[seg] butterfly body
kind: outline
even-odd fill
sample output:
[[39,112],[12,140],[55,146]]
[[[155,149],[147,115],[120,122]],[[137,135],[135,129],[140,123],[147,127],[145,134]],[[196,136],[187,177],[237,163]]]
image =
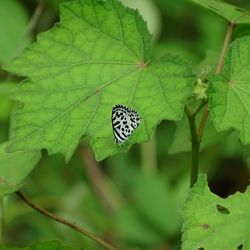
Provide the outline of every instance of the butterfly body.
[[122,105],[118,104],[113,107],[112,112],[112,124],[113,132],[115,140],[115,143],[124,143],[137,127],[139,126],[140,122],[140,117],[138,113],[138,112],[133,109],[126,107]]

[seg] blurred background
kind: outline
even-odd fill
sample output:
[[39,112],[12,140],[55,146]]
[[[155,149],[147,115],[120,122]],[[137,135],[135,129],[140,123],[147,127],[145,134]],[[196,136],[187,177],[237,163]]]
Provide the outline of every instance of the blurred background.
[[[189,191],[190,154],[190,137],[187,120],[184,116],[182,121],[177,122],[165,121],[158,125],[155,135],[149,143],[141,145],[134,145],[129,152],[113,156],[99,163],[95,161],[88,139],[84,139],[67,166],[61,155],[48,156],[44,150],[41,160],[27,180],[23,190],[38,204],[86,228],[111,242],[120,249],[135,250],[156,250],[181,249],[181,209]],[[175,54],[186,60],[198,77],[208,67],[213,68],[217,61],[227,26],[226,21],[188,1],[180,0],[123,0],[124,4],[133,8],[137,8],[147,22],[154,41],[153,57],[158,57],[168,53]],[[201,148],[200,171],[208,174],[210,189],[223,198],[238,191],[244,192],[250,180],[250,146],[243,147],[239,141],[237,132],[231,131],[217,134],[210,120],[208,122]],[[59,21],[59,4],[66,1],[58,0],[0,0],[0,66],[8,62],[36,39],[37,34],[47,30]],[[5,240],[7,245],[13,247],[22,247],[34,242],[55,239],[61,240],[77,249],[97,250],[102,249],[96,243],[66,227],[46,218],[30,209],[13,194],[4,199],[5,210]],[[0,143],[8,140],[10,114],[13,103],[0,94]],[[0,68],[0,84],[4,82],[13,82],[18,83],[19,79]],[[233,39],[250,32],[250,26],[239,26],[234,30]],[[250,1],[234,0],[228,2],[250,10]],[[37,15],[37,22],[32,26],[29,21],[33,15]]]

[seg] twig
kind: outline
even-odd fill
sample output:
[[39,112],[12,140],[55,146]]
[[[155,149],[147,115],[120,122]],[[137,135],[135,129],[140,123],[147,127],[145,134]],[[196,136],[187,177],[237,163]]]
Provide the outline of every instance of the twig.
[[27,25],[20,41],[17,47],[15,52],[14,57],[20,54],[22,50],[24,48],[23,44],[24,45],[25,38],[30,34],[31,34],[34,29],[35,28],[40,17],[42,13],[44,8],[43,2],[44,1],[40,0],[32,16],[29,21],[28,25]]
[[76,224],[66,220],[64,218],[60,217],[59,216],[48,211],[36,204],[27,197],[23,192],[19,191],[17,191],[16,194],[29,206],[38,212],[52,219],[61,223],[86,236],[98,243],[104,247],[109,250],[117,250],[116,248],[107,242],[96,236],[87,230],[83,228],[76,225]]
[[81,148],[81,156],[86,172],[95,192],[104,208],[110,213],[114,212],[119,208],[119,204],[121,204],[123,199],[122,199],[121,195],[114,191],[114,190],[111,185],[111,184],[104,175],[102,171],[102,166],[99,165],[94,156],[92,152],[88,147],[83,145]]
[[224,61],[225,56],[231,40],[232,33],[234,28],[234,24],[233,23],[229,23],[228,27],[224,41],[224,42],[221,52],[220,56],[219,61],[216,68],[216,74],[220,74],[222,72]]
[[38,1],[38,4],[28,24],[23,35],[23,38],[27,36],[31,33],[32,33],[32,32],[36,26],[41,15],[43,11],[44,7],[44,5],[42,0]]

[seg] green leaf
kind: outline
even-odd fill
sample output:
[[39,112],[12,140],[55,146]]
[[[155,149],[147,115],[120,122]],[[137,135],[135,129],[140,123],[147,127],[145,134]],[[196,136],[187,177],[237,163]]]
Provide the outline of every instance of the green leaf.
[[26,176],[30,173],[39,160],[42,155],[38,152],[19,151],[11,153],[6,153],[5,149],[8,143],[7,142],[0,144],[0,197],[10,193],[14,192],[20,188],[21,184]]
[[250,212],[250,188],[243,194],[239,192],[225,199],[223,199],[212,193],[210,191],[208,187],[205,175],[200,175],[198,181],[194,187],[192,188],[188,198],[184,206],[183,212],[184,222],[183,227],[182,248],[183,250],[204,249],[208,250],[223,249],[233,250],[242,244],[244,249],[250,249],[250,241],[249,237],[250,219],[249,220]]
[[[169,154],[173,154],[183,152],[190,152],[191,150],[191,138],[189,125],[188,121],[187,116],[184,116],[182,120],[175,123],[177,124],[176,129],[174,134],[174,138],[168,152]],[[218,133],[214,127],[212,122],[211,121],[210,117],[209,117],[206,124],[206,128],[202,137],[201,146],[200,145],[201,151],[212,145],[217,143],[225,137],[225,133]],[[198,125],[202,117],[203,111],[201,110],[197,116],[197,117],[196,121]]]
[[230,4],[220,0],[189,0],[205,8],[210,10],[230,22],[239,24],[246,23],[250,23],[250,11],[244,9]]
[[24,37],[25,30],[28,23],[28,18],[24,8],[20,5],[18,1],[12,0],[4,1],[0,1],[0,32],[1,36],[0,43],[0,63],[5,63],[9,61],[14,56],[19,52],[28,44],[30,39],[26,36]]
[[20,249],[27,250],[59,250],[57,249],[64,250],[73,250],[73,248],[65,245],[65,244],[59,241],[55,240],[51,241],[46,241],[32,244],[29,246],[21,248],[11,248],[3,247],[5,246],[0,247],[0,250],[16,250]]
[[[181,118],[185,100],[191,93],[192,83],[192,73],[185,63],[169,55],[159,60],[150,60],[151,44],[151,37],[144,22],[138,12],[124,7],[116,0],[99,1],[81,0],[62,5],[60,23],[49,31],[40,35],[37,42],[25,51],[8,66],[8,70],[24,76],[28,76],[29,81],[23,83],[13,97],[24,104],[15,114],[14,138],[9,150],[31,149],[35,151],[45,147],[51,155],[60,152],[65,155],[67,160],[71,157],[81,137],[89,135],[96,154],[96,158],[100,160],[112,154],[127,150],[132,144],[149,140],[157,124],[163,119],[177,120]],[[136,109],[140,114],[142,118],[141,124],[136,130],[127,143],[121,146],[114,143],[111,122],[111,109],[116,104],[122,104]]]
[[238,130],[240,134],[240,138],[244,144],[250,143],[250,132],[249,128],[250,124],[250,73],[249,69],[250,65],[250,37],[248,36],[236,40],[232,44],[225,59],[224,69],[221,75],[215,76],[211,79],[210,98],[209,106],[211,111],[211,118],[217,130],[222,131],[231,128]]

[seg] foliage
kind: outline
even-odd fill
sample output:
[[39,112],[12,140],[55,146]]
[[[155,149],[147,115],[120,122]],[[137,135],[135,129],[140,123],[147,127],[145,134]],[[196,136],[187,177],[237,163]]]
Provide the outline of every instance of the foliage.
[[250,82],[248,70],[249,65],[250,37],[246,36],[238,39],[232,43],[225,59],[224,68],[222,74],[211,79],[211,95],[210,93],[211,100],[210,105],[211,113],[211,117],[218,131],[225,130],[233,127],[239,131],[241,140],[246,144],[250,144],[250,135],[249,131],[250,121],[250,91],[249,82]]
[[[202,248],[210,250],[211,249],[236,249],[241,246],[241,248],[246,249],[250,248],[249,233],[249,213],[250,191],[249,187],[244,194],[238,193],[228,197],[227,199],[223,199],[217,196],[210,191],[207,185],[206,177],[202,174],[195,185],[191,190],[188,198],[185,204],[183,211],[184,222],[183,227],[183,249],[197,249]],[[236,230],[232,235],[232,229]]]
[[[26,149],[38,150],[45,147],[50,154],[62,152],[68,161],[72,155],[82,135],[90,135],[97,159],[99,160],[124,149],[113,143],[112,128],[109,121],[112,107],[116,104],[123,104],[135,108],[144,119],[136,136],[125,149],[133,143],[145,141],[150,138],[155,127],[162,119],[176,120],[181,118],[185,100],[191,92],[192,73],[183,62],[170,56],[150,62],[150,56],[151,44],[150,37],[145,24],[137,12],[124,8],[116,1],[107,1],[102,4],[90,1],[81,1],[76,3],[64,4],[61,10],[61,20],[60,25],[39,36],[38,41],[6,67],[17,74],[29,77],[30,81],[25,83],[13,95],[14,99],[25,103],[24,107],[18,109],[14,118],[14,137],[9,150]],[[182,89],[177,96],[176,91]]]

